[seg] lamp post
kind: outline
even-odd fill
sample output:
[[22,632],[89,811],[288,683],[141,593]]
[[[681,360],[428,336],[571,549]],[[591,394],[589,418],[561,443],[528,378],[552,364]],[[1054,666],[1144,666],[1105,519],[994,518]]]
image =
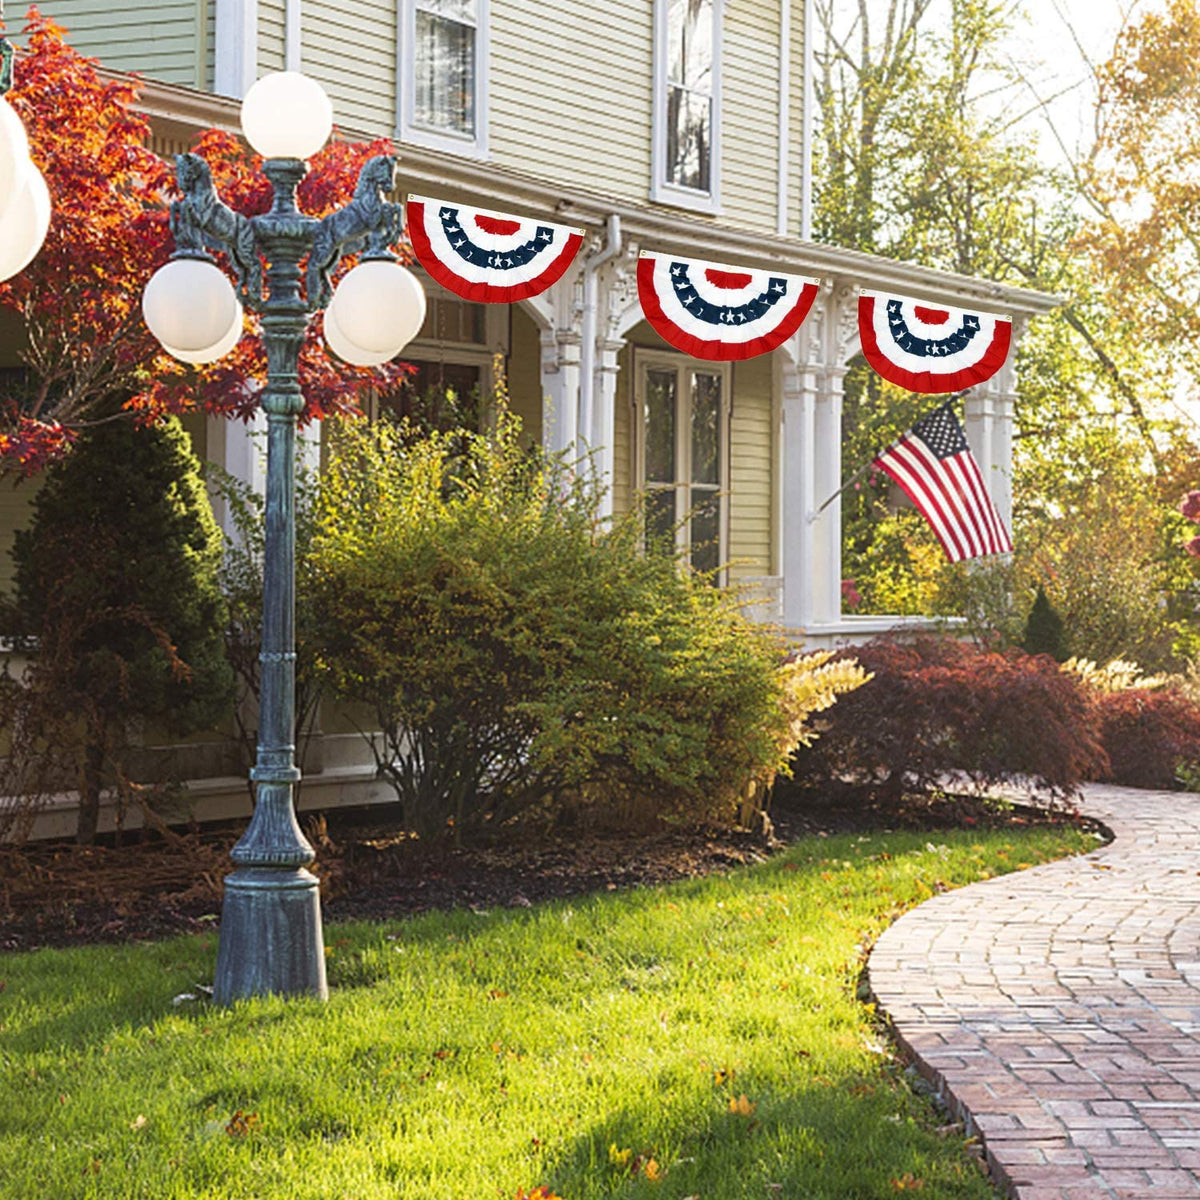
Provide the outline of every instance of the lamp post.
[[[243,306],[259,313],[269,368],[261,403],[268,422],[263,605],[258,750],[251,776],[257,790],[251,822],[231,853],[236,870],[226,878],[214,997],[219,1005],[262,994],[327,996],[318,881],[307,869],[316,856],[295,818],[294,789],[300,778],[294,747],[295,693],[294,590],[295,543],[294,482],[296,423],[304,404],[298,377],[299,356],[311,314],[327,307],[339,354],[362,366],[393,358],[419,328],[424,316],[424,293],[390,250],[400,234],[401,210],[385,198],[395,185],[395,158],[381,155],[364,164],[352,202],[319,221],[298,211],[295,191],[308,170],[304,159],[319,151],[332,129],[332,107],[319,85],[295,71],[260,78],[243,101],[242,124],[250,144],[265,158],[263,169],[275,192],[271,211],[248,219],[219,200],[207,164],[195,154],[177,155],[177,178],[183,197],[172,204],[171,227],[177,246],[170,262],[150,279],[142,303],[147,323],[169,352],[188,362],[212,362],[234,347],[242,332]],[[359,303],[357,282],[332,294],[329,275],[344,254],[362,251],[363,261],[342,283],[375,276],[375,305]],[[237,295],[208,252],[210,248],[224,249],[239,278]]]

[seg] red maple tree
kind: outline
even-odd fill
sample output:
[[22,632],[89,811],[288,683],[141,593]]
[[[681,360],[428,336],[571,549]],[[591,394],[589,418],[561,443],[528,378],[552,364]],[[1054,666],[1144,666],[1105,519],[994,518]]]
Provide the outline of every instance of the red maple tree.
[[[254,410],[266,375],[266,357],[256,318],[250,316],[246,335],[230,355],[210,367],[190,368],[164,355],[143,321],[140,308],[143,286],[174,249],[166,215],[174,189],[174,167],[149,150],[150,125],[137,111],[137,82],[103,78],[96,63],[68,46],[63,28],[30,8],[9,102],[26,125],[33,159],[46,177],[54,209],[49,234],[39,254],[21,274],[0,284],[0,307],[17,313],[27,334],[25,380],[0,385],[0,469],[32,474],[67,450],[76,433],[119,399],[124,409],[141,421],[195,409],[247,419]],[[362,370],[334,360],[324,346],[319,320],[311,322],[299,373],[307,400],[303,420],[356,411],[369,389],[393,390],[410,370],[402,364]],[[249,216],[267,211],[272,195],[258,156],[226,132],[208,131],[198,137],[194,149],[208,160],[224,202]],[[361,165],[372,155],[392,152],[388,141],[350,144],[333,140],[314,158],[298,196],[303,210],[319,218],[351,199]]]

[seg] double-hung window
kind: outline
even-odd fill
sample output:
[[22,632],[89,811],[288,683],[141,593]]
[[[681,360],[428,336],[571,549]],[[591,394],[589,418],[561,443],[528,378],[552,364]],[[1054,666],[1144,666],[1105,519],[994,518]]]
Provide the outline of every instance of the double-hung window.
[[651,200],[706,212],[719,211],[720,141],[721,12],[723,0],[655,0],[653,153]]
[[701,363],[663,354],[645,353],[637,357],[638,474],[646,497],[646,547],[682,550],[695,569],[712,573],[724,564],[727,557],[728,429],[730,374],[729,365]]
[[400,139],[435,148],[480,157],[486,156],[488,37],[488,0],[401,0],[398,7],[400,68],[398,131]]

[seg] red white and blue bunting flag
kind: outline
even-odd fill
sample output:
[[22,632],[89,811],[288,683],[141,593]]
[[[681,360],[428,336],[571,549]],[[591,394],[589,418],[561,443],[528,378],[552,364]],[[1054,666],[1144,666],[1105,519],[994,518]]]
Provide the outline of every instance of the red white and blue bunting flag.
[[816,298],[819,283],[814,279],[772,271],[748,270],[642,251],[637,270],[639,294],[644,315],[659,334],[672,346],[696,358],[711,360],[741,360],[767,353],[785,342],[800,327]]
[[583,230],[418,196],[407,197],[407,220],[409,237],[417,259],[433,279],[458,295],[475,302],[498,303],[515,302],[541,293],[562,277],[583,243]]
[[872,368],[886,380],[914,392],[932,394],[958,392],[993,376],[1007,360],[1011,339],[1012,319],[929,304],[922,301],[863,291],[859,301],[859,328],[863,352]]

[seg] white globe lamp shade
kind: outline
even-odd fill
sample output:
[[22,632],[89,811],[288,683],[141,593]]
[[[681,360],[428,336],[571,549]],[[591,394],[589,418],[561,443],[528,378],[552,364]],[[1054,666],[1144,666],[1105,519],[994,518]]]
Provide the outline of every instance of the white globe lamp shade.
[[190,351],[164,344],[163,349],[174,358],[186,363],[197,365],[214,362],[231,352],[240,340],[244,331],[244,313],[242,305],[238,302],[236,316],[225,336],[214,345],[200,350]]
[[339,283],[329,306],[336,313],[335,320],[341,332],[357,346],[368,352],[387,352],[389,357],[395,355],[416,336],[425,319],[426,301],[424,291],[414,275],[398,263],[388,260],[371,260],[361,263],[345,275]]
[[339,358],[352,365],[364,367],[378,366],[388,361],[397,352],[392,350],[376,351],[369,351],[346,338],[338,323],[337,318],[331,305],[324,313],[324,336],[329,349]]
[[156,271],[146,286],[142,302],[143,314],[147,325],[158,340],[166,347],[186,353],[207,352],[227,339],[231,328],[240,318],[240,306],[231,283],[215,264],[201,259],[182,258],[172,260]]
[[11,278],[25,268],[38,252],[44,242],[51,220],[51,199],[43,176],[30,160],[25,161],[17,194],[0,219],[0,280]]
[[22,171],[30,162],[27,136],[22,122],[5,98],[0,95],[0,217],[4,214],[17,195],[23,179]]
[[242,128],[252,147],[265,158],[290,158],[305,159],[317,153],[329,138],[333,122],[332,103],[322,87],[314,80],[295,70],[266,74],[252,85],[242,102],[241,113]]

